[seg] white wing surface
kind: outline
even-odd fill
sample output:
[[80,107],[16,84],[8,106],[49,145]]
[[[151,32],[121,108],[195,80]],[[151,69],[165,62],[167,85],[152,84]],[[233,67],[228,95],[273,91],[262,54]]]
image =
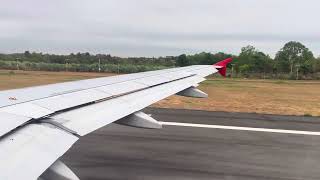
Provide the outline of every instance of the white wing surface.
[[[199,65],[155,71],[86,80],[20,89],[5,91],[0,91],[0,179],[37,179],[45,170],[53,169],[51,165],[57,161],[80,137],[118,120],[133,114],[158,101],[172,95],[197,86],[201,82],[205,80],[204,77],[217,72],[219,72],[232,60],[228,59],[215,66],[203,65]],[[60,179],[63,173],[58,174]],[[53,172],[57,175],[58,170]],[[48,178],[48,174],[44,177]],[[139,124],[134,122],[132,124]]]

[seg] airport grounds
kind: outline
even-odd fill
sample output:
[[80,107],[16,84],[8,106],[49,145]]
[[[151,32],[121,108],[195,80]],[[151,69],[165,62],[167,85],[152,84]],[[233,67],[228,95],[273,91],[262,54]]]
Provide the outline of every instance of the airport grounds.
[[[213,128],[186,127],[165,125],[161,130],[144,129],[124,126],[113,123],[83,137],[65,154],[60,158],[80,179],[89,180],[116,179],[141,179],[164,180],[171,179],[184,180],[188,179],[215,180],[227,179],[248,180],[314,180],[320,178],[318,169],[320,158],[320,135],[319,137],[320,119],[320,81],[312,80],[272,80],[248,78],[223,78],[219,76],[212,76],[198,86],[203,91],[208,93],[209,97],[204,99],[190,98],[175,95],[165,99],[143,110],[157,120],[168,123],[188,124],[193,126],[202,125]],[[62,72],[32,71],[0,70],[0,90],[4,90],[92,78],[119,75],[112,73]],[[227,128],[233,128],[241,130],[232,130]],[[280,133],[284,131],[290,134]]]

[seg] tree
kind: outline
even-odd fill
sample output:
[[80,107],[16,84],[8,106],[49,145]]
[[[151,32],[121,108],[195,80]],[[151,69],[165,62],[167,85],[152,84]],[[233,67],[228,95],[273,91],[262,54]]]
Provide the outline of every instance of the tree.
[[241,54],[240,52],[239,56],[250,56],[254,55],[257,51],[256,48],[250,45],[249,45],[245,47],[242,47],[241,50]]
[[211,65],[216,63],[220,61],[234,56],[230,55],[232,54],[226,54],[222,52],[219,52],[215,54],[204,52],[203,52],[196,54],[192,55],[188,55],[187,57],[187,61],[188,65]]
[[320,57],[318,57],[318,58],[314,60],[313,69],[314,72],[320,72]]
[[29,56],[30,58],[31,54],[29,51],[25,51],[24,54],[24,56],[28,58]]
[[[240,72],[241,72],[240,68],[241,66],[245,67],[246,72],[250,71],[255,72],[261,73],[261,72],[265,73],[266,72],[272,72],[273,68],[274,61],[269,57],[271,56],[264,54],[266,53],[261,52],[254,47],[249,45],[249,46],[244,47],[242,48],[238,58],[237,57],[237,61],[235,61],[236,67],[239,67]],[[242,66],[244,65],[249,65],[247,66]]]
[[180,67],[184,66],[188,66],[189,64],[188,59],[187,61],[187,56],[185,54],[181,54],[183,55],[178,56],[177,61],[177,66],[181,66]]
[[250,65],[246,64],[239,66],[239,69],[240,73],[245,73],[243,74],[249,73],[247,72],[251,69]]
[[285,71],[290,71],[291,75],[293,73],[293,69],[295,65],[300,65],[305,67],[309,67],[308,62],[313,61],[314,59],[313,53],[307,48],[302,44],[299,42],[298,42],[293,41],[286,43],[282,49],[277,53],[275,59],[277,62],[277,66],[281,69]]

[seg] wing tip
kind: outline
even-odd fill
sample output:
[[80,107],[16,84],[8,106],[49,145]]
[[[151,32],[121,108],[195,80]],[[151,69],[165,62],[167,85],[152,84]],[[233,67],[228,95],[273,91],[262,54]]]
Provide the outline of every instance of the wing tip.
[[226,77],[226,69],[228,68],[226,68],[229,63],[233,61],[233,58],[227,58],[227,59],[220,61],[212,65],[215,66],[219,66],[221,67],[217,68],[219,73],[224,77]]

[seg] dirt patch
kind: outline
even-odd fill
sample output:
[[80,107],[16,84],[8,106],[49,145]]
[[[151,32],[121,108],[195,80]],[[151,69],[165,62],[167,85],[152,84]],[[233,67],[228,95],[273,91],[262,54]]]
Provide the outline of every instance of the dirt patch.
[[115,75],[116,74],[106,73],[96,73],[74,72],[56,72],[34,71],[18,71],[0,70],[0,90],[13,89],[33,86],[63,82],[70,81],[75,81],[77,80],[93,78],[109,76]]

